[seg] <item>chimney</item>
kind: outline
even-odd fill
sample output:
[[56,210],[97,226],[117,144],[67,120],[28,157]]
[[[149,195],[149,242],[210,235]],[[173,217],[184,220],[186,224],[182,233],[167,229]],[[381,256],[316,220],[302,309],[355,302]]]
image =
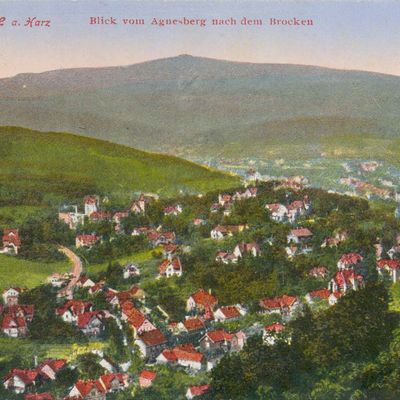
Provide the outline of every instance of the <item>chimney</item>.
[[34,367],[36,368],[38,365],[38,358],[35,354],[34,359]]
[[208,291],[211,296],[212,292],[212,291],[210,287]]

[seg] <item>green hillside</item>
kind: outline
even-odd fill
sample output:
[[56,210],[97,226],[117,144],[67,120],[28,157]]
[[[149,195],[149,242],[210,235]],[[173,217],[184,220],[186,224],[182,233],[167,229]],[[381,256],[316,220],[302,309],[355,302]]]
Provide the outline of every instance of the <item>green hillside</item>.
[[238,178],[215,171],[175,157],[148,153],[103,141],[62,133],[43,133],[15,127],[0,127],[0,206],[11,205],[37,205],[49,200],[76,198],[89,193],[97,193],[110,194],[125,201],[131,198],[135,192],[142,191],[157,193],[161,195],[171,195],[180,192],[201,192],[231,186],[238,183]]
[[68,261],[51,263],[36,262],[27,260],[20,259],[4,255],[0,255],[0,274],[1,278],[0,283],[0,290],[12,286],[32,288],[46,282],[46,278],[54,272],[62,273],[71,271],[71,266]]

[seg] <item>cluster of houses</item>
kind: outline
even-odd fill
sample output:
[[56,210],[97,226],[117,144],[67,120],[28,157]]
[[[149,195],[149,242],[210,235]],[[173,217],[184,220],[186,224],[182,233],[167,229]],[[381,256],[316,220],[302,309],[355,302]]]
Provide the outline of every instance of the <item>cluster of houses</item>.
[[301,200],[296,200],[291,203],[285,205],[278,203],[266,204],[265,209],[269,211],[271,219],[277,222],[287,222],[294,223],[299,217],[304,216],[311,212],[311,202],[307,195]]
[[[221,323],[241,320],[249,311],[241,304],[220,305],[216,296],[210,291],[200,289],[191,294],[186,302],[186,316],[180,321],[167,321],[167,327],[158,326],[151,317],[151,310],[146,307],[145,294],[139,286],[135,285],[126,290],[114,290],[104,281],[96,282],[82,274],[77,280],[75,287],[87,290],[89,295],[104,293],[106,301],[112,306],[109,310],[95,310],[91,300],[66,299],[55,311],[56,315],[64,321],[73,325],[88,337],[98,338],[104,333],[106,319],[113,318],[120,329],[124,323],[130,328],[133,340],[142,358],[148,363],[183,367],[193,372],[211,370],[225,353],[242,351],[250,332],[246,329],[231,332],[221,327]],[[341,256],[337,263],[337,269],[326,286],[307,293],[303,300],[311,305],[322,300],[333,306],[347,292],[364,287],[363,256],[357,253],[346,253]],[[132,213],[144,214],[149,204],[157,198],[142,194],[130,205],[129,209],[112,213],[101,209],[99,197],[87,195],[84,199],[84,212],[79,214],[77,205],[70,211],[59,212],[59,218],[73,229],[87,220],[95,222],[106,220],[115,222],[117,233],[122,233],[121,221]],[[183,273],[181,258],[184,247],[177,244],[176,232],[165,230],[161,227],[137,226],[131,231],[131,236],[144,236],[154,249],[161,246],[163,257],[158,267],[158,278],[180,277]],[[275,314],[280,321],[263,327],[262,332],[264,342],[272,346],[279,340],[290,342],[290,334],[285,324],[303,309],[303,301],[299,296],[284,294],[280,296],[260,299],[259,308],[261,314]],[[132,378],[127,374],[113,371],[106,374],[95,380],[86,381],[78,380],[63,400],[103,400],[110,393],[125,389],[132,384]],[[29,305],[18,305],[18,299],[21,289],[10,288],[3,292],[4,306],[0,307],[3,333],[11,337],[24,337],[28,331],[28,323],[33,319],[34,307]],[[32,370],[12,370],[3,382],[6,388],[22,394],[44,379],[54,380],[66,363],[56,370],[51,365],[64,360],[46,360]],[[294,223],[311,212],[311,200],[305,195],[301,200],[295,200],[286,204],[274,203],[264,205],[271,219],[280,223]],[[289,258],[312,251],[311,242],[314,234],[309,228],[300,226],[289,230],[287,237],[286,253]],[[261,253],[260,245],[254,241],[249,242],[241,241],[231,251],[219,250],[215,257],[216,261],[225,264],[237,263],[245,257],[259,257]],[[211,212],[222,211],[224,215],[229,215],[235,202],[255,198],[258,188],[250,187],[243,191],[219,194],[217,202],[211,205]],[[378,257],[376,269],[379,273],[389,275],[395,283],[399,278],[400,261],[395,258],[396,250],[394,246],[388,258]],[[215,225],[210,232],[211,239],[221,243],[223,239],[237,235],[249,229],[247,224]],[[7,248],[10,254],[18,254],[20,243],[18,230],[9,229],[3,232],[3,250]],[[76,248],[90,248],[103,240],[99,235],[93,233],[76,235]],[[321,248],[336,247],[349,238],[345,231],[338,231],[323,240]],[[157,372],[145,368],[138,376],[139,386],[144,388],[150,386],[156,378]],[[141,276],[140,267],[134,263],[128,263],[120,270],[124,279]],[[316,266],[307,273],[310,278],[327,281],[330,272],[323,266]],[[63,287],[71,278],[71,274],[54,274],[48,279],[53,287]],[[187,388],[186,398],[191,399],[200,396],[209,390],[209,385],[198,385]],[[163,209],[164,216],[176,217],[184,211],[180,204],[173,204]],[[27,393],[27,400],[53,399],[53,395],[46,393]],[[289,187],[305,185],[301,179],[281,183]],[[203,225],[207,221],[196,217],[192,223],[196,226]]]
[[2,331],[4,335],[14,338],[27,336],[28,332],[29,323],[32,322],[34,315],[34,305],[23,305],[19,304],[19,295],[25,289],[14,287],[4,289],[2,297],[4,305],[0,305],[1,332]]

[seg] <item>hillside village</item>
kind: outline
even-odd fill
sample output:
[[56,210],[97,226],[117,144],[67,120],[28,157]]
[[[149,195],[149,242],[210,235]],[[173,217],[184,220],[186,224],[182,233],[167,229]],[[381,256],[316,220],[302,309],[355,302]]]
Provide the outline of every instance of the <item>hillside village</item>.
[[[14,257],[69,258],[73,267],[70,272],[51,274],[43,285],[35,288],[7,287],[2,294],[3,303],[0,307],[2,338],[17,344],[24,341],[81,344],[90,348],[90,344],[101,343],[101,349],[96,348],[70,358],[39,358],[34,354],[19,363],[12,358],[3,368],[1,398],[33,400],[82,400],[171,398],[171,390],[175,390],[174,398],[201,399],[233,398],[231,392],[224,392],[220,373],[256,348],[267,349],[271,357],[284,349],[298,349],[299,343],[307,343],[308,338],[298,339],[307,330],[301,322],[309,318],[317,336],[318,317],[332,318],[343,308],[360,301],[382,287],[392,290],[400,279],[400,224],[393,214],[372,206],[364,199],[329,193],[295,184],[270,181],[221,192],[165,198],[149,193],[138,194],[129,205],[114,202],[112,196],[91,194],[64,205],[33,225],[13,226],[3,230],[1,253]],[[278,378],[258,397],[239,398],[285,398],[266,395],[290,390]],[[55,234],[53,243],[43,243],[40,233],[43,224]],[[387,340],[391,340],[394,328],[388,321],[385,329]],[[379,318],[386,318],[386,312],[381,311]],[[371,311],[366,303],[364,312]]]

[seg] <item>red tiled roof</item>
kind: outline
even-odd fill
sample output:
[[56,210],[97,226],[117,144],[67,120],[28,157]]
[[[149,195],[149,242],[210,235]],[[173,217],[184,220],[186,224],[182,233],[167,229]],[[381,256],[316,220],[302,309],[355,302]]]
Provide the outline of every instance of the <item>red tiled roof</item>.
[[96,317],[96,318],[101,319],[101,316],[99,312],[97,311],[92,311],[90,312],[86,312],[78,315],[77,322],[77,324],[78,328],[82,329],[87,327],[91,320]]
[[331,293],[330,292],[328,289],[318,289],[320,290],[316,290],[309,292],[310,297],[313,298],[328,299]]
[[11,378],[15,376],[18,376],[25,385],[29,385],[33,383],[36,379],[39,373],[35,370],[24,370],[15,368],[11,370],[3,380],[4,382]]
[[220,310],[227,319],[232,318],[236,318],[241,316],[241,315],[237,307],[235,306],[222,306],[224,307],[220,307]]
[[111,212],[103,211],[95,211],[90,214],[90,219],[95,220],[111,219],[112,218],[112,214]]
[[157,372],[148,370],[142,370],[140,373],[139,377],[145,379],[150,380],[154,380],[157,375]]
[[95,196],[85,196],[84,201],[85,204],[97,204],[97,197]]
[[297,237],[309,237],[313,235],[311,231],[307,228],[297,228],[299,229],[294,229],[290,231],[290,234]]
[[204,394],[210,389],[210,385],[206,384],[202,385],[190,386],[189,389],[192,396],[200,396]]
[[56,311],[58,315],[63,315],[68,309],[75,316],[87,311],[89,311],[92,306],[92,303],[87,301],[79,300],[69,300],[65,302],[63,306],[57,308]]
[[202,329],[204,328],[204,324],[203,321],[196,317],[197,318],[190,318],[183,321],[183,324],[188,331],[192,331]]
[[13,328],[24,328],[27,326],[26,321],[24,317],[16,317],[8,314],[4,314],[2,322],[1,327],[3,330]]
[[215,343],[223,341],[231,341],[233,337],[233,335],[229,333],[222,329],[220,330],[216,330],[207,332],[206,335],[209,339]]
[[340,259],[340,262],[347,265],[354,265],[363,260],[363,258],[360,254],[356,253],[349,253],[342,255]]
[[284,329],[284,325],[278,322],[277,322],[270,325],[264,327],[264,330],[269,332],[273,332],[277,333],[282,331]]
[[97,388],[99,392],[103,393],[107,392],[98,380],[94,381],[92,380],[88,381],[78,380],[75,384],[76,389],[77,389],[83,398],[95,387]]
[[82,235],[76,235],[78,236],[76,238],[80,241],[85,244],[94,244],[101,239],[100,238],[100,237],[94,234],[80,234]]
[[167,259],[163,261],[159,267],[159,271],[161,275],[165,273],[169,265],[173,265],[172,266],[175,271],[177,271],[181,270],[181,263],[179,257],[175,257],[171,260]]
[[16,246],[20,246],[21,244],[20,238],[19,235],[19,230],[17,229],[4,229],[3,232],[3,238],[2,236],[3,243],[12,243]]
[[387,267],[391,269],[396,269],[400,268],[400,260],[394,259],[382,259],[377,262],[377,266],[380,268],[384,268]]
[[167,341],[163,333],[158,329],[154,329],[154,330],[143,332],[139,337],[145,344],[147,346],[154,346],[158,345],[165,344]]
[[40,365],[37,368],[38,371],[47,365],[55,372],[57,372],[61,369],[67,364],[66,360],[62,359],[47,359],[43,361],[42,361]]
[[214,307],[218,302],[217,298],[203,289],[199,289],[199,290],[191,295],[192,298],[197,305],[200,305],[204,307]]
[[268,309],[273,309],[285,307],[290,307],[296,302],[297,298],[296,296],[283,295],[283,296],[272,298],[264,299],[260,301],[260,305],[265,308]]
[[118,380],[120,385],[124,385],[126,378],[127,380],[127,375],[122,373],[110,373],[108,374],[102,375],[99,379],[104,385],[108,392],[109,389],[110,391],[111,385],[111,383],[116,379]]

